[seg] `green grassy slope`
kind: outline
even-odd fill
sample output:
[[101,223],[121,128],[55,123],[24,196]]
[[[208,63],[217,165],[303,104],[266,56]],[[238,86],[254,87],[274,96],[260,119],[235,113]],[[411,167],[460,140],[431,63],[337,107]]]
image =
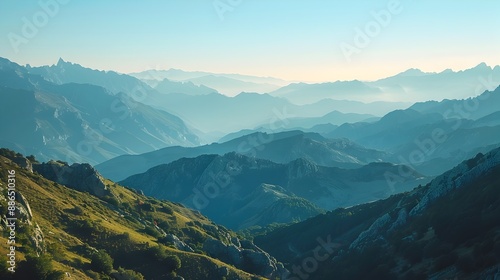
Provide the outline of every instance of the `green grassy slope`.
[[[108,279],[111,275],[115,275],[120,267],[140,273],[147,279],[174,279],[175,274],[181,275],[187,279],[206,279],[207,274],[213,279],[248,279],[259,278],[205,255],[201,244],[208,236],[225,242],[235,234],[214,224],[205,217],[178,204],[147,197],[109,181],[105,181],[115,198],[104,201],[87,193],[80,192],[46,179],[25,169],[21,168],[6,157],[0,155],[0,210],[3,217],[7,212],[7,180],[8,170],[16,170],[16,180],[17,202],[21,209],[26,209],[21,201],[21,194],[28,203],[33,215],[18,215],[16,230],[16,251],[17,271],[27,271],[34,262],[30,256],[40,255],[37,262],[45,256],[49,258],[49,262],[43,265],[47,267],[52,266],[51,270],[70,273],[75,279]],[[5,271],[5,257],[9,250],[7,243],[9,231],[3,222],[0,233],[0,279],[12,275]],[[114,261],[112,272],[100,272],[91,261],[98,251],[105,251]],[[193,248],[194,252],[187,252],[178,250],[162,237],[162,231],[174,234]],[[46,279],[59,279],[57,273]],[[175,265],[178,257],[181,263],[180,268]]]

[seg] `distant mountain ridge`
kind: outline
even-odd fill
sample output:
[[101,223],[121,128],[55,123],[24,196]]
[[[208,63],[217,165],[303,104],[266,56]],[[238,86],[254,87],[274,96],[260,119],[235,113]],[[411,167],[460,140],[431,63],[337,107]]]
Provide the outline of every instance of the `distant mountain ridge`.
[[[321,166],[301,157],[286,164],[278,164],[271,161],[251,158],[233,152],[223,155],[204,155],[194,158],[183,158],[168,164],[159,165],[150,169],[146,172],[128,177],[120,183],[126,186],[144,191],[147,195],[179,202],[192,208],[197,209],[215,221],[234,229],[240,229],[256,225],[263,226],[273,223],[286,223],[311,217],[320,213],[325,209],[329,210],[339,207],[345,207],[386,197],[394,193],[409,190],[419,183],[426,183],[429,179],[407,167],[411,174],[402,181],[392,185],[387,183],[386,173],[395,173],[402,167],[387,163],[374,163],[355,169],[345,169]],[[269,218],[270,209],[274,209],[274,219]]]
[[150,95],[154,94],[151,88],[139,80],[133,77],[112,71],[100,71],[87,68],[75,63],[67,62],[60,58],[56,64],[49,66],[45,66],[35,67],[27,66],[25,71],[31,74],[42,76],[45,80],[58,85],[69,83],[88,84],[96,85],[105,88],[113,94],[124,93],[131,97],[140,96],[140,94],[136,91],[144,91],[145,94]]
[[56,65],[36,67],[27,66],[26,69],[29,73],[42,76],[44,79],[55,84],[73,83],[98,85],[105,88],[114,94],[123,93],[137,101],[151,105],[155,105],[160,100],[162,100],[162,94],[175,93],[190,94],[188,95],[206,94],[216,92],[216,90],[210,88],[202,85],[195,85],[189,82],[180,82],[165,80],[160,81],[153,87],[132,76],[111,71],[102,71],[91,69],[75,63],[67,62],[60,58]]
[[176,93],[180,93],[190,95],[201,95],[205,94],[216,93],[216,90],[203,85],[196,85],[191,82],[174,82],[167,79],[158,82],[158,84],[153,88],[161,93],[166,94]]
[[[252,128],[268,122],[284,114],[284,118],[310,118],[320,117],[335,110],[345,113],[371,114],[377,116],[384,114],[392,110],[405,107],[410,104],[394,102],[380,102],[367,104],[359,102],[329,99],[304,106],[298,106],[285,99],[264,94],[258,94],[253,92],[262,92],[261,89],[251,88],[232,97],[220,94],[216,88],[205,85],[201,82],[186,80],[179,81],[169,77],[191,76],[196,79],[214,78],[221,81],[225,86],[232,87],[234,82],[246,84],[257,84],[261,86],[267,83],[283,83],[279,79],[255,77],[233,74],[228,74],[224,76],[204,75],[207,73],[186,73],[180,70],[165,71],[174,74],[161,76],[162,71],[152,71],[141,74],[143,81],[131,76],[110,71],[101,71],[92,69],[60,59],[55,65],[36,67],[27,66],[23,69],[29,73],[42,76],[45,80],[58,85],[68,83],[91,84],[100,86],[105,88],[112,94],[124,93],[136,101],[143,103],[179,116],[194,130],[198,131],[199,136],[203,139],[205,133],[218,134],[215,138],[219,138],[225,134],[244,128]],[[323,124],[314,122],[325,121],[320,119],[311,119],[307,126]],[[163,78],[152,83],[147,78],[154,79],[159,75]],[[205,143],[212,142],[213,138],[207,135]],[[232,116],[234,122],[227,122],[227,116]],[[257,110],[261,114],[254,114]],[[341,118],[336,122],[342,122]]]
[[235,152],[253,157],[270,160],[280,163],[285,163],[303,157],[319,164],[328,166],[355,167],[375,161],[382,161],[388,154],[376,150],[368,149],[346,139],[327,139],[316,133],[305,133],[301,131],[288,131],[279,133],[253,133],[222,143],[216,143],[195,147],[170,147],[139,155],[124,155],[99,164],[95,167],[106,177],[119,181],[133,174],[141,173],[157,165],[169,163],[184,157],[195,157],[205,154],[216,154],[221,155],[231,152]]
[[[393,102],[386,102],[364,103],[360,102],[328,99],[306,105],[296,105],[291,103],[286,99],[266,94],[243,92],[232,98],[218,93],[213,93],[195,96],[183,94],[168,94],[161,97],[155,105],[179,116],[193,126],[205,132],[215,131],[222,135],[245,128],[250,129],[264,125],[271,125],[277,129],[284,127],[289,128],[290,119],[303,118],[311,118],[306,125],[310,126],[325,123],[313,123],[327,121],[320,118],[333,111],[344,113],[368,114],[379,116],[398,108],[405,108],[412,104]],[[338,122],[353,120],[352,116],[339,117]],[[232,119],[229,123],[228,116]]]
[[476,120],[499,111],[497,104],[500,102],[500,87],[498,85],[490,89],[481,91],[478,95],[470,98],[462,99],[448,99],[440,101],[433,101],[419,102],[414,104],[409,108],[422,113],[437,113],[448,119],[455,119],[459,118]]
[[272,92],[271,95],[284,97],[298,104],[305,104],[318,101],[324,98],[358,100],[356,96],[375,96],[383,92],[380,89],[370,86],[366,83],[356,80],[353,81],[341,81],[315,84],[297,83],[291,84]]
[[122,154],[141,153],[168,146],[176,145],[193,146],[199,144],[199,138],[192,133],[178,117],[135,101],[124,93],[113,94],[104,88],[95,85],[70,83],[58,85],[43,79],[40,75],[30,74],[27,69],[7,60],[0,60],[0,101],[10,105],[0,111],[0,119],[3,124],[0,130],[0,145],[38,156],[42,161],[54,158],[72,162],[81,162],[98,163]]
[[460,100],[444,100],[440,102],[428,101],[430,102],[417,103],[407,109],[390,112],[379,120],[371,123],[363,122],[350,124],[346,123],[321,134],[328,138],[347,138],[368,148],[384,151],[392,155],[387,158],[388,161],[402,163],[412,162],[414,167],[421,172],[428,175],[437,175],[451,168],[463,160],[480,152],[484,153],[500,143],[500,125],[498,104],[500,103],[500,87],[492,91],[486,91],[477,97]]
[[170,69],[166,70],[148,70],[137,73],[128,74],[142,80],[147,83],[153,85],[164,79],[181,82],[192,82],[197,85],[203,85],[217,89],[218,92],[234,96],[242,92],[254,92],[265,93],[275,90],[281,86],[288,84],[288,82],[280,79],[269,77],[261,77],[236,74],[229,74],[213,73],[198,71],[185,71],[177,69]]
[[331,83],[298,83],[287,85],[269,94],[285,98],[296,104],[307,104],[327,98],[334,99],[346,99],[367,102],[378,100],[392,100],[416,102],[420,101],[450,99],[460,99],[472,97],[480,94],[485,90],[492,90],[500,85],[500,66],[490,67],[483,62],[473,68],[459,71],[446,70],[439,73],[426,73],[418,69],[410,69],[396,75],[374,81],[339,81]]
[[[232,74],[220,74],[197,71],[190,72],[176,69],[162,70],[149,70],[138,73],[121,74],[111,71],[95,71],[91,73],[77,64],[70,63],[60,59],[57,64],[52,66],[30,67],[32,73],[42,75],[48,80],[58,84],[67,82],[90,83],[102,86],[115,93],[121,91],[129,94],[130,89],[139,88],[153,95],[150,91],[166,78],[173,83],[177,83],[173,88],[182,88],[182,84],[191,82],[198,87],[207,87],[219,92],[235,96],[243,92],[251,92],[266,93],[285,98],[295,104],[310,104],[325,99],[344,100],[342,99],[370,102],[384,100],[393,100],[410,102],[438,99],[459,99],[471,97],[480,94],[477,90],[479,88],[492,90],[500,85],[500,66],[491,67],[483,63],[469,69],[457,71],[448,69],[438,73],[432,72],[424,72],[418,69],[412,68],[393,76],[373,81],[362,81],[356,80],[319,83],[291,83],[277,78]],[[189,86],[180,91],[189,95]],[[115,82],[120,79],[120,83]]]

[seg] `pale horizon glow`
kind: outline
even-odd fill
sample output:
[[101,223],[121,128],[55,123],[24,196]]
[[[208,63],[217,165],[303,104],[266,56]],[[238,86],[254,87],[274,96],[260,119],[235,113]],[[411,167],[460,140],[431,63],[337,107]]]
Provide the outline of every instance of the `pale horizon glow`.
[[[216,1],[159,1],[143,2],[127,0],[69,2],[59,7],[27,42],[19,44],[16,52],[11,43],[11,34],[21,35],[25,20],[33,21],[33,16],[45,11],[38,1],[16,1],[0,0],[2,24],[0,28],[0,55],[17,63],[35,66],[56,64],[59,58],[94,69],[130,73],[153,69],[159,70],[176,69],[224,74],[236,74],[278,78],[289,81],[318,82],[330,82],[340,80],[359,80],[370,81],[395,75],[413,67],[426,72],[441,72],[447,68],[456,71],[470,69],[483,62],[492,67],[500,65],[500,37],[492,33],[500,26],[500,19],[497,15],[500,5],[499,1],[417,1],[399,0],[400,13],[392,14],[390,20],[375,35],[369,38],[370,42],[347,60],[341,48],[342,43],[354,46],[356,28],[363,29],[375,21],[374,14],[387,9],[391,0],[330,1],[266,0],[241,1],[220,17],[213,5]],[[41,4],[58,0],[42,0]]]
[[[394,76],[410,69],[416,69],[420,70],[425,73],[438,73],[442,72],[446,70],[452,70],[453,72],[457,72],[462,71],[473,68],[480,64],[486,62],[480,62],[466,66],[463,68],[454,68],[448,67],[435,70],[433,69],[426,69],[415,67],[403,68],[403,69],[386,75],[374,76],[374,78],[368,79],[361,79],[357,78],[351,79],[323,80],[312,81],[304,80],[298,80],[286,79],[282,77],[278,76],[261,76],[258,74],[235,72],[212,72],[208,70],[200,69],[182,69],[174,67],[168,68],[150,68],[140,69],[137,71],[123,72],[112,69],[98,68],[92,67],[88,65],[83,62],[78,62],[66,60],[65,58],[60,58],[64,60],[63,61],[75,64],[78,64],[86,68],[94,70],[110,72],[108,71],[115,72],[119,74],[126,74],[126,75],[138,73],[145,71],[152,70],[162,71],[171,69],[180,70],[187,72],[205,72],[213,74],[236,74],[267,78],[274,78],[281,79],[288,82],[319,83],[325,83],[339,81],[348,81],[357,80],[370,82],[389,77]],[[49,66],[56,65],[59,58],[55,62],[44,64],[40,64],[36,65],[28,63],[31,67]],[[490,65],[486,63],[490,68],[500,67],[500,65]],[[23,66],[28,65],[12,61]]]

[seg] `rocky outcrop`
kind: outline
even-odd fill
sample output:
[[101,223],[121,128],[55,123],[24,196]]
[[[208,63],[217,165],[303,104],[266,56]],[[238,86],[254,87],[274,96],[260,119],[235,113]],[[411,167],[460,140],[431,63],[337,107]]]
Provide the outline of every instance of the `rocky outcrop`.
[[366,230],[361,233],[350,245],[350,249],[361,249],[367,241],[373,242],[375,240],[380,240],[384,238],[384,232],[386,228],[389,233],[400,227],[404,226],[411,217],[417,216],[425,211],[432,202],[469,183],[480,178],[489,172],[491,169],[500,164],[500,149],[496,149],[484,155],[479,153],[475,158],[463,162],[451,170],[435,178],[429,185],[424,188],[416,189],[407,195],[419,197],[419,201],[409,212],[406,208],[401,208],[396,216],[392,217],[387,213],[380,217]]
[[188,245],[179,239],[176,235],[172,234],[168,234],[165,236],[165,240],[168,242],[172,243],[173,245],[176,249],[188,252],[194,252],[194,250]]
[[410,216],[416,216],[423,212],[431,202],[447,194],[453,190],[461,187],[483,176],[489,170],[500,163],[500,149],[496,149],[485,155],[479,154],[474,158],[463,162],[451,170],[435,178],[425,192],[419,202],[409,213]]
[[70,166],[66,163],[58,161],[50,161],[46,163],[37,164],[33,166],[34,171],[39,173],[44,177],[48,179],[79,191],[86,192],[101,198],[112,194],[111,193],[104,183],[102,177],[97,170],[87,163],[81,164],[75,163]]
[[234,244],[226,244],[218,240],[210,238],[203,243],[203,250],[211,256],[248,272],[270,278],[285,274],[286,270],[281,263],[279,263],[267,253],[249,241],[233,242],[236,243],[240,243],[242,247],[239,247]]
[[362,232],[357,238],[357,239],[352,242],[349,248],[350,249],[360,249],[367,242],[372,242],[380,237],[382,237],[381,233],[383,233],[382,229],[391,221],[391,216],[387,213],[377,219],[367,230]]
[[25,169],[31,172],[33,172],[32,164],[31,161],[26,158],[21,156],[22,157],[16,157],[11,159],[14,163],[18,164],[20,167]]
[[32,162],[21,154],[8,149],[2,148],[0,148],[0,155],[5,157],[9,159],[20,167],[29,171],[32,173],[33,171],[32,166]]
[[21,219],[25,219],[27,223],[31,225],[31,224],[33,217],[32,211],[29,204],[27,200],[22,194],[22,193],[18,191],[17,195],[18,203],[17,205],[18,211],[19,214]]
[[391,225],[388,231],[389,232],[391,232],[395,230],[406,223],[408,217],[408,213],[406,209],[404,208],[403,208],[398,212],[398,216],[396,219]]

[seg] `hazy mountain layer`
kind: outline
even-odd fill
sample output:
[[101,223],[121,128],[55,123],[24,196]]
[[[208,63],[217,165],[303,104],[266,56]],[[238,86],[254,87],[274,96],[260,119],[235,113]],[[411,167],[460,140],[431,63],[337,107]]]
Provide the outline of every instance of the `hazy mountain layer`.
[[340,81],[325,83],[308,84],[304,83],[292,83],[269,94],[285,98],[296,104],[309,104],[326,98],[339,100],[343,99],[367,102],[385,100],[391,100],[411,102],[448,99],[463,99],[479,95],[486,90],[492,90],[500,85],[500,66],[490,67],[482,63],[473,68],[456,72],[448,70],[438,73],[425,73],[417,69],[410,69],[394,76],[374,81]]
[[[290,222],[310,217],[321,212],[315,205],[325,209],[350,206],[387,197],[394,193],[405,191],[421,182],[428,182],[426,178],[411,169],[386,163],[374,163],[355,169],[348,170],[332,167],[323,167],[304,159],[298,159],[286,164],[280,164],[265,160],[251,158],[233,153],[222,156],[214,155],[205,155],[194,158],[184,158],[168,164],[156,166],[144,173],[135,175],[121,181],[123,185],[142,190],[145,194],[182,203],[200,211],[215,221],[234,229],[257,225],[265,225],[275,222]],[[389,174],[396,174],[401,167],[410,174],[402,181],[392,182]],[[271,213],[272,208],[275,220],[265,213]]]
[[386,153],[371,149],[367,149],[346,139],[327,139],[315,133],[304,133],[300,131],[290,131],[275,134],[261,133],[254,133],[225,142],[195,147],[170,147],[139,155],[125,155],[110,160],[96,166],[103,175],[114,180],[122,180],[133,174],[141,173],[157,165],[168,163],[183,157],[194,157],[204,154],[217,154],[221,155],[233,151],[237,153],[259,158],[266,159],[279,163],[285,163],[300,158],[305,158],[318,164],[329,166],[350,167],[355,167],[375,161],[379,161],[387,157]]
[[3,104],[8,104],[0,113],[0,120],[3,124],[0,129],[0,144],[27,154],[34,154],[44,160],[55,158],[70,162],[81,162],[98,163],[122,154],[141,153],[169,146],[178,145],[192,146],[199,143],[198,137],[192,133],[178,117],[135,101],[125,94],[112,94],[104,88],[93,85],[72,83],[60,85],[53,84],[36,75],[28,74],[25,68],[4,60],[0,69],[0,98]]
[[281,86],[287,85],[289,83],[283,80],[270,77],[260,77],[235,74],[221,74],[196,71],[192,72],[175,69],[170,69],[168,70],[149,70],[138,73],[131,73],[130,75],[138,78],[150,84],[156,83],[164,79],[168,79],[174,81],[191,82],[197,85],[203,85],[217,89],[218,92],[230,95],[236,95],[242,92],[254,92],[265,93],[275,90]]
[[[251,86],[245,92],[263,92],[262,87],[270,87],[277,88],[271,83],[279,83],[280,80],[239,75],[225,75],[221,76],[194,74],[185,75],[176,70],[166,71],[172,75],[163,75],[161,71],[147,71],[139,75],[143,81],[131,76],[110,71],[101,71],[90,69],[74,63],[66,62],[60,59],[57,64],[50,66],[32,67],[28,66],[22,71],[41,76],[46,80],[55,84],[78,83],[98,85],[105,88],[112,94],[124,93],[136,101],[147,104],[174,114],[181,117],[189,126],[203,133],[217,133],[219,137],[230,132],[244,128],[251,128],[262,125],[270,126],[274,129],[295,127],[288,125],[296,121],[289,118],[318,118],[335,110],[346,113],[372,114],[378,116],[382,115],[392,110],[405,107],[410,104],[390,102],[378,102],[367,104],[359,102],[329,99],[322,101],[311,99],[311,104],[304,106],[296,105],[283,98],[272,97],[266,94],[239,93],[234,97],[229,97],[218,93],[218,87],[212,87],[212,82],[219,86],[223,85],[227,88],[239,88],[243,83]],[[339,124],[360,119],[348,115],[344,117],[337,115],[334,122]],[[309,119],[306,124],[300,124],[299,127],[323,124],[330,119]],[[183,76],[192,76],[192,78],[179,80]],[[213,137],[207,136],[207,140],[211,141]],[[159,76],[163,78],[156,81]],[[148,82],[155,79],[154,83]],[[231,121],[227,120],[231,115]]]
[[419,171],[429,175],[437,175],[451,168],[463,160],[480,152],[486,152],[500,142],[500,121],[498,117],[498,109],[496,105],[500,100],[500,87],[493,91],[488,91],[475,98],[462,100],[449,100],[437,102],[418,103],[406,110],[396,110],[386,115],[379,120],[371,123],[362,122],[350,124],[344,124],[327,132],[321,132],[324,136],[333,138],[344,137],[352,140],[366,147],[385,151],[392,155],[386,159],[392,162],[410,164]]

